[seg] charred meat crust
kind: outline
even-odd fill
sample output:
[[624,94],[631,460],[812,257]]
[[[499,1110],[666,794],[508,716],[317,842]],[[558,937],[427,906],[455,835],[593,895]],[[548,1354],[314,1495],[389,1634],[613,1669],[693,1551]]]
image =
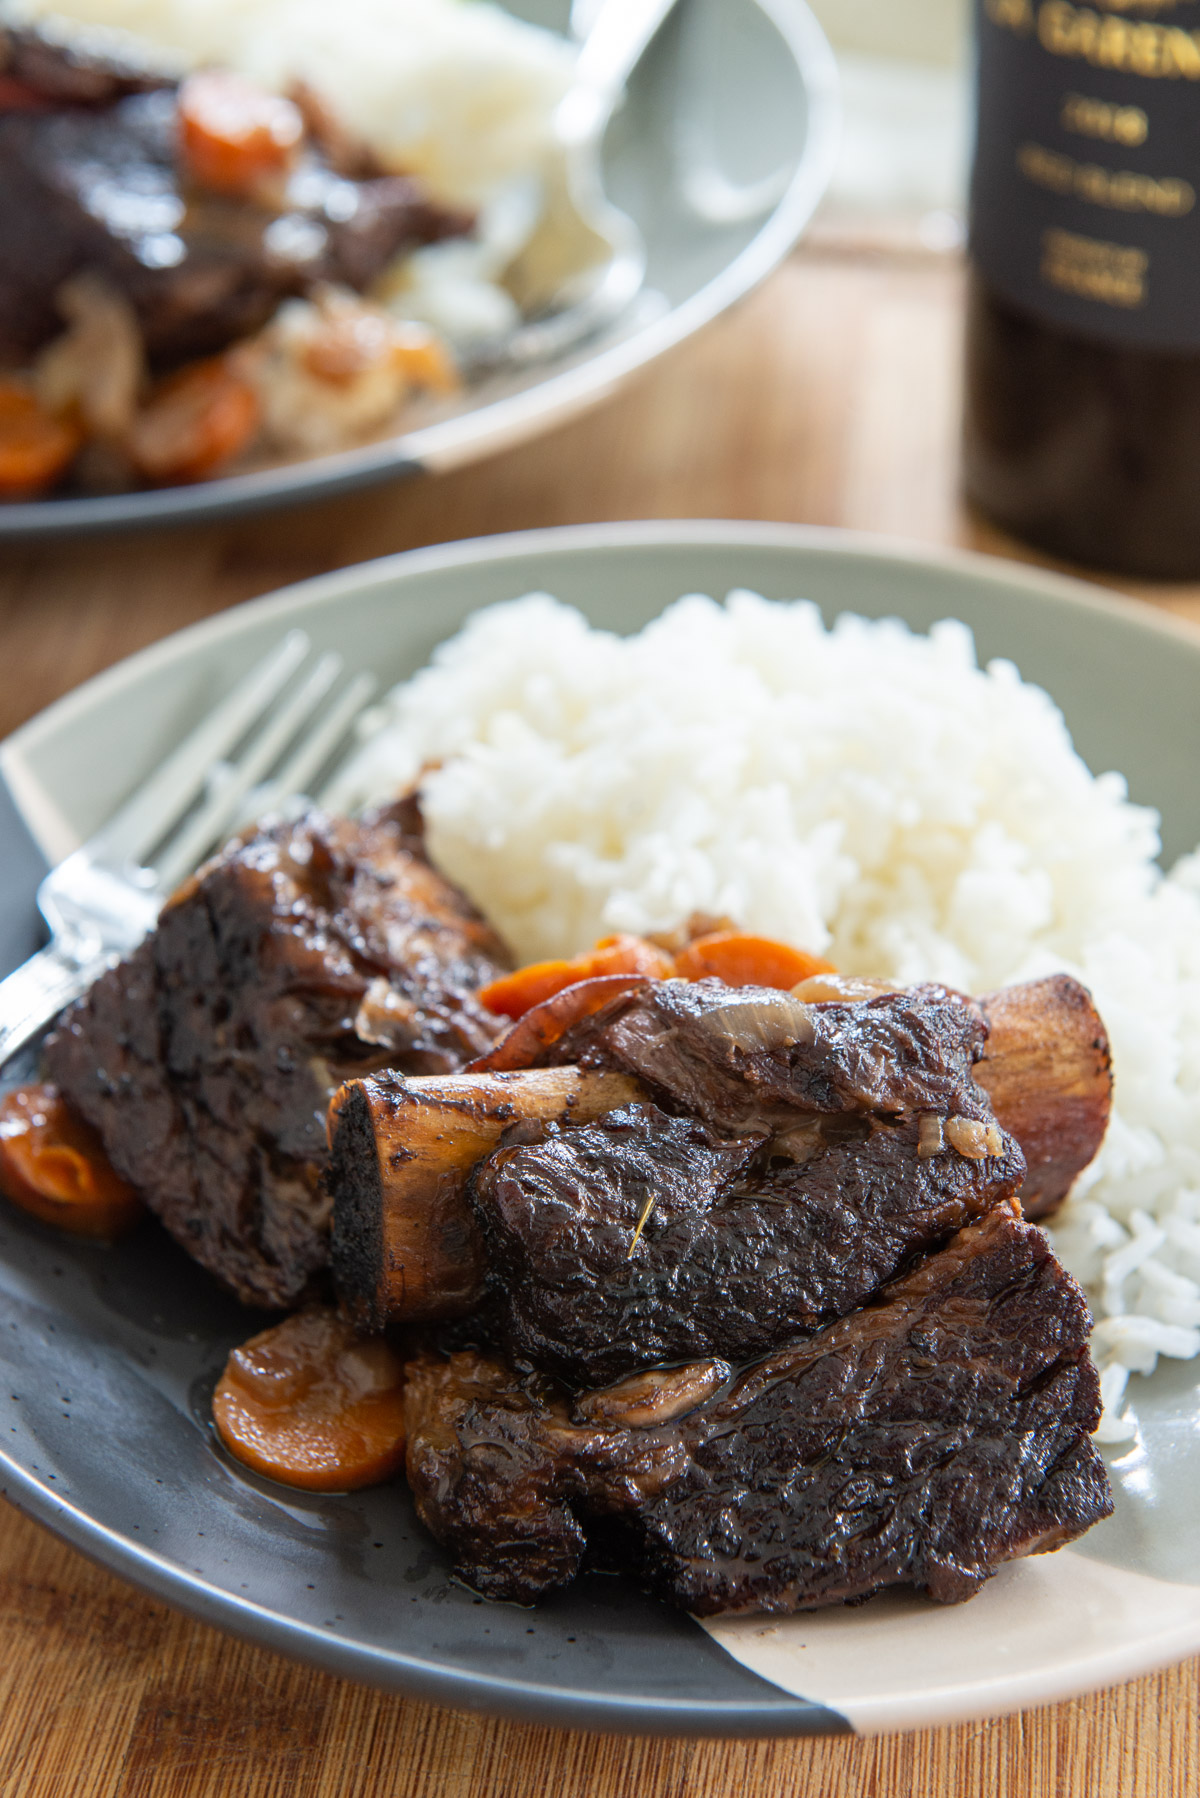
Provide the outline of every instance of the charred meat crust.
[[65,1013],[46,1050],[47,1071],[73,1106],[99,1130],[109,1158],[190,1253],[248,1303],[281,1307],[296,1303],[327,1259],[329,1202],[324,1189],[326,1105],[336,1084],[349,1073],[389,1064],[417,1073],[455,1069],[488,1045],[500,1026],[472,997],[505,958],[499,943],[467,903],[406,845],[395,825],[362,826],[313,814],[236,841],[171,900],[148,941]]
[[372,1116],[361,1082],[353,1081],[340,1088],[330,1111],[331,1126],[336,1105],[336,1129],[330,1128],[330,1159],[326,1183],[337,1199],[333,1207],[330,1252],[331,1267],[343,1312],[361,1325],[373,1310],[373,1296],[384,1253],[384,1200],[383,1183]]
[[[1112,1077],[1108,1035],[1085,986],[1062,974],[1000,990],[974,1002],[936,986],[916,987],[897,1002],[885,997],[861,1006],[815,1004],[812,1041],[772,1050],[742,1048],[703,1028],[728,1002],[714,982],[646,984],[586,1017],[540,1056],[545,1063],[575,1059],[637,1071],[659,1097],[694,1110],[728,1131],[771,1120],[780,1104],[825,1110],[864,1105],[885,1112],[946,1111],[945,1099],[973,1062],[973,1079],[986,1090],[999,1122],[1020,1144],[1028,1166],[1021,1197],[1026,1216],[1038,1219],[1053,1210],[1101,1147],[1111,1109]],[[491,1057],[505,1058],[507,1037]]]
[[723,1142],[696,1120],[669,1117],[652,1105],[633,1105],[588,1126],[555,1131],[542,1143],[502,1148],[476,1170],[470,1194],[487,1249],[488,1282],[499,1339],[518,1369],[551,1372],[572,1385],[597,1386],[643,1367],[711,1354],[736,1362],[755,1358],[859,1308],[913,1259],[1018,1190],[1025,1164],[1012,1138],[1003,1139],[1002,1152],[972,1161],[947,1145],[935,1156],[922,1155],[918,1121],[882,1122],[836,1113],[781,1138],[745,1137]]
[[488,1597],[530,1602],[569,1581],[590,1553],[635,1571],[650,1591],[699,1615],[757,1610],[787,1612],[860,1600],[890,1585],[910,1585],[945,1603],[968,1597],[1004,1561],[1068,1542],[1112,1510],[1106,1471],[1089,1438],[1099,1416],[1098,1380],[1086,1352],[1090,1319],[1080,1290],[1054,1259],[1042,1234],[1001,1205],[880,1295],[880,1302],[738,1373],[717,1361],[695,1368],[693,1407],[681,1369],[666,1373],[670,1401],[657,1416],[643,1377],[579,1404],[518,1379],[499,1359],[471,1350],[444,1358],[431,1348],[411,1365],[407,1390],[408,1470],[419,1514],[453,1556],[459,1573]]

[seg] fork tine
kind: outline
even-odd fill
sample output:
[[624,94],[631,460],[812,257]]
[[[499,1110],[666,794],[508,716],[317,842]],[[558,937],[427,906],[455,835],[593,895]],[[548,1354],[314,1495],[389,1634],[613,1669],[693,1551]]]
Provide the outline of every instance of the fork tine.
[[238,761],[228,779],[221,781],[155,860],[155,871],[159,886],[168,893],[198,866],[235,821],[243,799],[273,768],[282,753],[323,700],[342,669],[343,658],[332,651],[321,658],[297,690],[268,719]]
[[226,756],[279,692],[307,654],[310,643],[304,631],[292,631],[246,675],[223,702],[169,755],[160,768],[138,789],[88,845],[96,858],[116,864],[143,862],[202,793],[213,765]]
[[322,769],[351,727],[355,719],[377,691],[378,682],[370,673],[359,673],[345,688],[308,739],[300,745],[272,782],[271,801],[276,804],[294,795],[307,795],[315,799],[319,796],[310,792],[310,782]]

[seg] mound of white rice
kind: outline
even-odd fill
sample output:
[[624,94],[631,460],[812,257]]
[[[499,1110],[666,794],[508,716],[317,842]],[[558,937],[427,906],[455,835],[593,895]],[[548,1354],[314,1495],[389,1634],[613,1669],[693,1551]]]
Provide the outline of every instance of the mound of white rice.
[[437,653],[432,666],[389,696],[382,725],[354,763],[342,800],[383,798],[436,764],[420,783],[433,853],[527,960],[577,952],[608,931],[667,931],[702,911],[826,954],[840,969],[911,981],[928,976],[974,992],[1066,968],[1089,985],[1112,1035],[1117,1109],[1103,1150],[1054,1224],[1055,1245],[1094,1299],[1108,1441],[1128,1438],[1136,1424],[1121,1413],[1129,1371],[1151,1372],[1159,1354],[1189,1358],[1200,1352],[1200,857],[1160,874],[1156,814],[1130,803],[1120,775],[1093,776],[1075,753],[1060,712],[1007,661],[978,669],[969,630],[950,621],[919,637],[901,624],[844,617],[828,632],[812,604],[777,605],[741,591],[724,604],[688,597],[631,640],[592,630],[580,614],[542,594],[483,611]]
[[390,166],[421,174],[438,197],[450,204],[476,207],[492,199],[513,178],[536,169],[548,141],[554,108],[569,82],[574,56],[565,41],[481,0],[7,0],[5,15],[132,34],[187,68],[210,62],[232,67],[267,86],[284,90],[297,78],[308,81]]

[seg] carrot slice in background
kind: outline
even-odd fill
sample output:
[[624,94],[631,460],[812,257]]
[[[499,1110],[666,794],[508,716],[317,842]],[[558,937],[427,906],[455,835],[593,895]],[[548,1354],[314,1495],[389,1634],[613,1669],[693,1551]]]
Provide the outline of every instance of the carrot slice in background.
[[256,1472],[284,1484],[312,1491],[343,1491],[382,1482],[399,1470],[404,1458],[403,1362],[383,1338],[361,1336],[330,1307],[314,1307],[299,1313],[257,1335],[231,1353],[213,1397],[213,1416],[221,1439],[233,1455]]
[[516,1019],[569,986],[597,977],[623,974],[640,975],[652,978],[668,978],[675,971],[672,957],[645,939],[630,935],[618,935],[600,939],[593,949],[569,960],[554,960],[531,964],[484,987],[478,994],[479,1003],[494,1013]]
[[42,1220],[78,1235],[107,1239],[118,1236],[138,1220],[142,1208],[133,1189],[117,1175],[105,1155],[97,1132],[70,1112],[53,1085],[41,1084],[16,1087],[0,1099],[0,1189],[12,1202]]
[[83,433],[75,422],[56,417],[44,409],[31,391],[16,381],[0,381],[0,498],[30,497],[48,488],[61,476],[80,448]]
[[185,173],[197,184],[217,193],[253,198],[267,183],[279,181],[291,167],[305,131],[303,114],[294,102],[228,70],[208,69],[191,74],[180,87],[178,105],[179,144]]
[[459,370],[441,338],[434,331],[418,323],[396,320],[393,331],[392,357],[413,385],[438,394],[452,394],[462,385]]
[[832,964],[816,956],[769,938],[732,930],[712,933],[695,939],[675,957],[674,972],[688,981],[714,976],[732,987],[756,985],[787,990],[816,974],[835,971]]
[[258,428],[261,412],[259,398],[253,384],[222,356],[195,363],[162,382],[136,417],[129,433],[128,450],[139,471],[156,482],[188,482],[204,478],[234,457],[248,444]]

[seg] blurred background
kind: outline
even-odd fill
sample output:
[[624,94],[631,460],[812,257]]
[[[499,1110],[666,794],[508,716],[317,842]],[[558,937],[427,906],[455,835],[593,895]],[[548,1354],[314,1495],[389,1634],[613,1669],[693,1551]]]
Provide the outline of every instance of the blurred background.
[[930,250],[958,248],[962,240],[969,136],[968,76],[969,0],[810,0],[838,55],[843,81],[845,131],[840,166],[820,219],[821,233],[856,240],[919,244]]

